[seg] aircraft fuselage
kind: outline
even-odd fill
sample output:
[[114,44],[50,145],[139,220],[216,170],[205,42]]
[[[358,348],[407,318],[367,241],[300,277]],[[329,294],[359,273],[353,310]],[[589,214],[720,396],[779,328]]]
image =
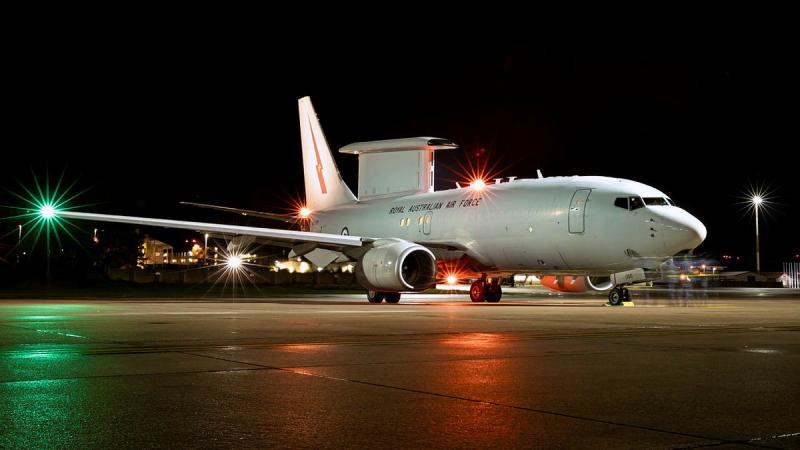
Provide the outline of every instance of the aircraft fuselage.
[[[613,178],[576,176],[518,180],[486,186],[480,190],[465,188],[372,200],[316,213],[310,231],[365,236],[398,238],[431,246],[438,259],[447,259],[460,253],[441,249],[441,243],[451,243],[465,250],[467,255],[493,271],[560,274],[604,275],[636,268],[655,269],[666,259],[683,250],[694,248],[704,239],[706,231],[701,222],[684,210],[671,204],[664,193],[640,183]],[[651,204],[632,209],[615,205],[618,199],[627,197],[651,199]]]

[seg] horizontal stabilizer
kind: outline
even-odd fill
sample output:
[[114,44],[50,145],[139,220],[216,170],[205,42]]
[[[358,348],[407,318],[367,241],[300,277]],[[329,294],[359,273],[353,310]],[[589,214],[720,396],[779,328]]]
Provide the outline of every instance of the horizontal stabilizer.
[[180,204],[202,208],[222,211],[231,213],[240,214],[244,216],[250,216],[290,223],[294,221],[296,217],[290,214],[270,213],[252,210],[242,209],[230,207],[205,204],[190,202],[180,202]]

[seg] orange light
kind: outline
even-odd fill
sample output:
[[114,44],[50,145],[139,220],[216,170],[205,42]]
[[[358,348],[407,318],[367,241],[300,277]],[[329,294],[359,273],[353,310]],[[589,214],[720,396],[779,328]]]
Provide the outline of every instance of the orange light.
[[505,168],[498,167],[500,160],[496,158],[491,158],[489,149],[480,149],[471,158],[473,152],[470,149],[470,157],[456,160],[456,167],[448,168],[448,171],[456,175],[455,179],[448,180],[456,183],[458,188],[469,186],[473,191],[483,193],[488,191],[486,188],[491,180],[502,178],[501,173]]
[[464,259],[460,259],[458,260],[441,260],[437,261],[437,283],[439,284],[456,285],[459,281],[463,281],[480,276],[469,269],[469,261]]
[[298,228],[304,231],[310,231],[311,222],[315,212],[306,205],[299,194],[286,193],[286,207],[282,208],[287,216],[287,222],[289,222],[293,228]]
[[486,186],[486,184],[484,180],[480,179],[475,179],[470,183],[470,187],[474,190],[479,191],[483,190]]

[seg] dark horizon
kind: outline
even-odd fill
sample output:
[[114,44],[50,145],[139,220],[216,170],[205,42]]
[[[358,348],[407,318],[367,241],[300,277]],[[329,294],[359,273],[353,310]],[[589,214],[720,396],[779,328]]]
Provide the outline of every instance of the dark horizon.
[[[793,162],[792,116],[787,110],[797,95],[788,48],[764,41],[662,45],[635,43],[622,46],[594,43],[549,45],[524,42],[369,42],[354,38],[281,48],[238,39],[184,41],[176,36],[95,40],[88,37],[30,43],[11,52],[6,156],[2,169],[2,187],[19,193],[15,178],[29,186],[33,168],[42,178],[47,167],[52,181],[66,168],[66,181],[78,181],[76,189],[90,188],[78,203],[94,204],[86,211],[194,220],[241,222],[242,218],[177,206],[178,201],[194,201],[268,211],[286,207],[286,196],[302,194],[302,173],[296,99],[310,95],[332,150],[356,141],[432,135],[455,140],[462,149],[437,155],[437,189],[450,189],[460,167],[488,160],[506,176],[533,178],[539,168],[545,176],[600,175],[632,179],[659,188],[708,226],[708,238],[695,253],[716,256],[727,254],[742,257],[744,268],[754,260],[754,221],[737,199],[751,186],[764,185],[772,192],[773,210],[761,219],[762,270],[775,271],[800,252],[800,239],[794,231],[799,206]],[[356,191],[357,157],[336,154],[345,181]],[[19,205],[19,201],[3,190],[0,205]],[[14,230],[18,222],[4,220],[0,235]]]

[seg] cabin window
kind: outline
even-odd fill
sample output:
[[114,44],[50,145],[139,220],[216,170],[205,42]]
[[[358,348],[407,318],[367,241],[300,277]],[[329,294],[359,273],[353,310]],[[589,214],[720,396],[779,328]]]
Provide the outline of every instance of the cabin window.
[[431,220],[431,219],[430,215],[429,215],[425,217],[425,222],[426,224],[430,224]]
[[423,216],[419,216],[418,219],[418,225],[422,225],[423,223]]

